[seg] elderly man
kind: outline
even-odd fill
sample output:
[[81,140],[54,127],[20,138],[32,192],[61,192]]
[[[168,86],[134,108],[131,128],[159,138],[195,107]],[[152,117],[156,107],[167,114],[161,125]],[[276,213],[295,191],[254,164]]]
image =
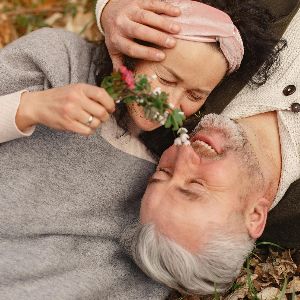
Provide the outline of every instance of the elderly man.
[[300,108],[299,93],[296,88],[299,78],[300,54],[298,45],[300,24],[300,12],[297,12],[284,36],[288,42],[288,48],[283,52],[281,64],[266,84],[254,91],[250,88],[243,89],[220,115],[210,114],[203,118],[191,139],[191,146],[171,146],[161,157],[157,170],[151,178],[142,200],[140,216],[142,225],[137,228],[133,250],[135,261],[151,277],[183,292],[204,294],[213,293],[216,287],[220,292],[226,290],[240,270],[245,258],[252,248],[255,240],[261,236],[265,227],[268,211],[277,205],[291,184],[300,178]]
[[[109,51],[116,66],[120,65],[121,52],[141,58],[157,60],[158,56],[164,54],[155,48],[151,48],[132,43],[132,38],[139,38],[166,47],[170,47],[170,37],[165,32],[174,32],[175,28],[169,23],[164,22],[153,13],[147,13],[147,7],[149,7],[149,1],[129,0],[116,1],[98,0],[98,4],[103,4],[97,6],[97,18],[100,22],[100,11],[104,8],[101,18],[101,22],[105,33],[105,38]],[[283,200],[269,213],[266,228],[262,236],[263,240],[271,241],[286,247],[296,247],[300,248],[299,232],[300,224],[300,211],[298,202],[300,197],[300,180],[296,180],[290,187],[284,196]],[[203,114],[222,112],[228,104],[246,83],[246,78],[232,78],[226,81],[209,96],[209,100],[202,111]],[[300,4],[300,0],[290,0],[286,1],[274,0],[261,0],[268,7],[276,17],[274,24],[274,28],[279,36],[282,35],[288,24],[299,8]],[[133,24],[142,24],[154,27],[150,29],[145,26],[140,27],[139,31],[132,30]],[[277,93],[283,98],[290,98],[290,96],[283,94],[284,87]],[[286,85],[294,85],[295,74]],[[132,26],[119,26],[129,21]],[[169,10],[164,13],[177,15]],[[120,47],[125,41],[127,41],[126,47]],[[249,74],[249,79],[254,74]],[[156,1],[150,1],[153,5]],[[144,19],[138,18],[144,15]],[[160,8],[152,11],[157,12]],[[162,30],[161,32],[156,29]]]

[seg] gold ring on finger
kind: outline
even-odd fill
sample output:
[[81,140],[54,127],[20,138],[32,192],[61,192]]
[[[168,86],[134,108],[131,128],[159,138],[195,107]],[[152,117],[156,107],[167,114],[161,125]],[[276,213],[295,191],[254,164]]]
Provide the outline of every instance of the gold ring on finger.
[[86,122],[86,125],[89,126],[90,126],[93,120],[93,116],[91,115]]

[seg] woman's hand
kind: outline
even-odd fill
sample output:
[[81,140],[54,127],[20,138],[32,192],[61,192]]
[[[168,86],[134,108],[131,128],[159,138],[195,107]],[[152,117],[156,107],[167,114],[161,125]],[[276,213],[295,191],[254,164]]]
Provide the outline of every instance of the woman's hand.
[[162,47],[169,48],[174,47],[176,42],[174,38],[167,33],[178,33],[181,27],[176,23],[168,20],[159,14],[163,14],[174,17],[180,15],[180,9],[160,0],[110,0],[104,9],[101,18],[101,23],[105,33],[105,41],[115,69],[118,69],[122,64],[122,55],[125,54],[131,57],[147,60],[160,61],[164,59],[165,55],[163,51],[153,48],[140,45],[132,40],[136,39],[149,42]]
[[95,86],[79,83],[81,84],[74,84],[58,88],[35,92],[26,92],[22,94],[20,103],[16,118],[16,125],[21,131],[25,131],[30,127],[38,124],[42,124],[51,128],[70,131],[81,134],[86,136],[92,134],[101,123],[107,121],[110,115],[115,109],[115,105],[114,101],[107,93],[104,89]]

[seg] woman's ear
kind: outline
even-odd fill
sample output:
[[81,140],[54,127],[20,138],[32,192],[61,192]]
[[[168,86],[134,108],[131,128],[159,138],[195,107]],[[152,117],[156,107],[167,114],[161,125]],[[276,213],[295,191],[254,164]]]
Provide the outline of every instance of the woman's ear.
[[246,211],[246,224],[248,231],[249,235],[254,239],[255,239],[259,238],[262,234],[266,224],[267,216],[269,208],[269,202],[267,199],[263,198],[259,198],[253,203],[251,203]]

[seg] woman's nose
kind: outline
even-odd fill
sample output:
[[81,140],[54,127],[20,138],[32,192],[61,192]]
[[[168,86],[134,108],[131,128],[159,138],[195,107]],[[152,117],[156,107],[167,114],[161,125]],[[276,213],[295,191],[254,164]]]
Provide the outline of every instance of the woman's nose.
[[184,95],[183,91],[179,90],[175,90],[170,93],[169,94],[168,103],[173,105],[175,107],[173,108],[177,108],[181,110],[182,110],[181,103],[182,105],[182,100]]

